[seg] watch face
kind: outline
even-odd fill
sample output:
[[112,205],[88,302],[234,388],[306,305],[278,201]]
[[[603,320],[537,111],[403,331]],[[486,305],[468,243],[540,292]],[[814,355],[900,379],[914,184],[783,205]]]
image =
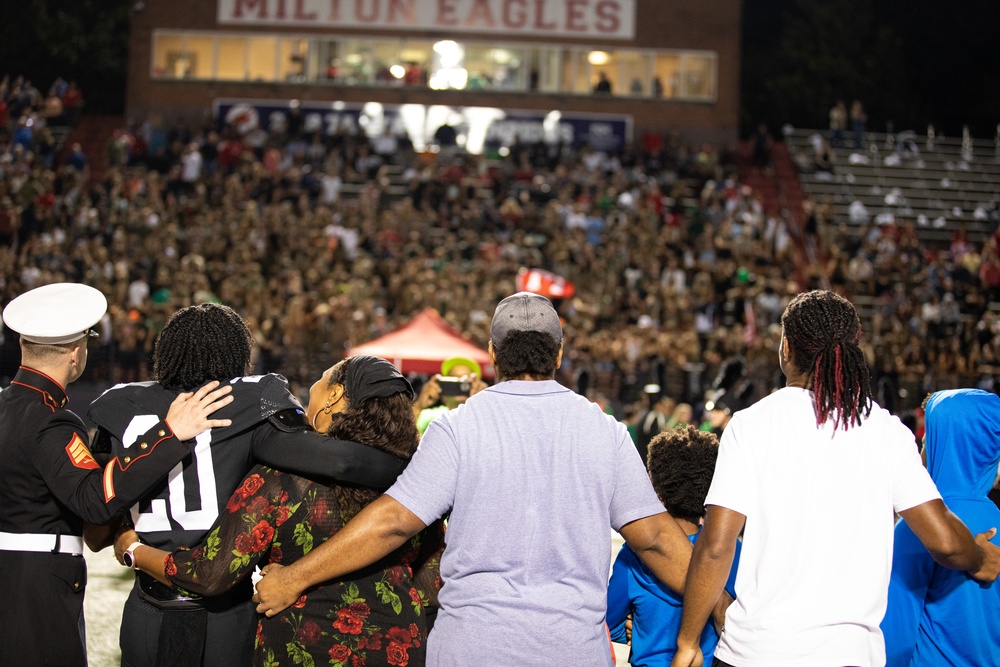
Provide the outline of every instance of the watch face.
[[127,551],[123,553],[122,559],[126,567],[133,568],[134,570],[134,559],[133,555],[131,551]]

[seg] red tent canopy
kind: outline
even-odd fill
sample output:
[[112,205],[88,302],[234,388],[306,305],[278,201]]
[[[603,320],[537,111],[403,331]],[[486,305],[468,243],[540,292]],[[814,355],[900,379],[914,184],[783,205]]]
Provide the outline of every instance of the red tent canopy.
[[351,348],[346,355],[367,354],[383,357],[391,362],[403,373],[413,372],[430,374],[439,373],[442,360],[452,357],[465,357],[480,363],[485,378],[494,378],[494,372],[487,353],[468,341],[446,323],[436,310],[430,308],[423,311],[407,324],[392,332],[374,340]]

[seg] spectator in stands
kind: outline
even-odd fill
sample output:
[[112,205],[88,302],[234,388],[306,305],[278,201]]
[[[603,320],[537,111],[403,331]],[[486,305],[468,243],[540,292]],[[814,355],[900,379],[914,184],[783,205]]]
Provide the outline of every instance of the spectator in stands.
[[658,98],[662,97],[664,93],[664,89],[662,81],[659,76],[654,76],[652,82],[652,92],[654,97]]
[[[1000,664],[1000,626],[994,621],[1000,614],[1000,587],[984,587],[964,574],[938,565],[909,525],[901,521],[896,525],[887,610],[881,626],[886,641],[887,667],[932,667],[945,664],[969,667]],[[929,473],[950,509],[974,532],[987,531],[1000,525],[1000,511],[987,496],[995,481],[1000,460],[1000,397],[975,388],[936,392],[926,400],[926,433],[924,456]]]
[[772,166],[772,154],[773,140],[769,132],[766,124],[760,123],[754,136],[753,155],[754,165],[761,169],[770,169]]
[[463,357],[452,357],[442,361],[440,374],[433,376],[424,383],[414,404],[414,410],[418,432],[422,435],[433,420],[465,403],[468,399],[488,386],[482,379],[482,369],[476,361]]
[[83,172],[88,163],[87,157],[79,142],[74,142],[71,147],[70,153],[66,163],[78,172]]
[[78,87],[75,81],[70,81],[62,97],[62,101],[68,125],[75,125],[79,118],[80,110],[84,103],[82,91]]
[[733,397],[724,394],[716,400],[706,403],[705,408],[705,417],[700,430],[713,433],[718,437],[721,437],[732,418],[734,413],[739,409]]
[[605,94],[610,95],[612,92],[612,85],[610,80],[605,72],[601,71],[598,75],[598,82],[594,85],[593,92],[596,94]]
[[202,176],[203,158],[198,144],[194,142],[187,145],[181,158],[181,178],[187,191],[192,192]]
[[817,134],[817,139],[815,143],[814,163],[814,167],[817,174],[833,175],[834,169],[835,155],[828,141]]
[[693,407],[687,403],[678,403],[674,409],[666,425],[667,429],[683,428],[692,423],[693,415]]
[[830,144],[834,148],[839,148],[843,145],[844,135],[848,120],[848,113],[844,100],[838,100],[836,104],[830,109],[829,114]]
[[62,100],[56,93],[51,93],[46,97],[44,105],[44,118],[51,124],[59,124],[63,118],[64,109]]
[[666,429],[672,413],[676,405],[676,401],[670,397],[663,394],[661,386],[657,384],[648,384],[643,389],[649,403],[648,408],[638,416],[636,424],[635,444],[641,459],[646,462],[648,458],[648,448],[651,442],[658,434]]
[[857,150],[863,148],[864,136],[868,118],[863,106],[860,100],[855,99],[852,103],[850,111],[850,118],[852,130],[854,137],[854,146]]
[[23,115],[17,121],[12,139],[14,146],[21,147],[24,151],[28,151],[32,149],[34,140],[34,133],[33,129],[34,121],[29,115]]
[[16,210],[14,209],[13,202],[10,197],[4,196],[0,201],[0,247],[5,246],[11,246],[15,240],[19,217]]

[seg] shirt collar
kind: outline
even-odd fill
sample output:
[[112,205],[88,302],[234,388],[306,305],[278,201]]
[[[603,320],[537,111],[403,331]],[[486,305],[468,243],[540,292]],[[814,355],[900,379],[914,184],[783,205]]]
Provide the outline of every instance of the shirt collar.
[[486,390],[499,393],[521,395],[537,395],[567,392],[572,391],[554,380],[540,380],[536,381],[516,380],[507,380],[497,383]]
[[22,365],[12,382],[39,391],[45,403],[51,407],[63,407],[68,403],[68,398],[64,389],[61,385],[50,377],[39,371]]

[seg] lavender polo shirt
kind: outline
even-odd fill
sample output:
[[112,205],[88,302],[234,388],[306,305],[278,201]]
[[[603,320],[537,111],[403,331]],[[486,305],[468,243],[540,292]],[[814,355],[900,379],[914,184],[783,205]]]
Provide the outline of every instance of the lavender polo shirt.
[[596,405],[553,381],[504,381],[475,395],[464,405],[432,422],[408,468],[387,493],[428,524],[450,511],[441,574],[440,611],[428,642],[428,667],[487,664],[612,666],[611,651],[604,625],[611,554],[608,530],[663,511],[625,427],[603,413]]

